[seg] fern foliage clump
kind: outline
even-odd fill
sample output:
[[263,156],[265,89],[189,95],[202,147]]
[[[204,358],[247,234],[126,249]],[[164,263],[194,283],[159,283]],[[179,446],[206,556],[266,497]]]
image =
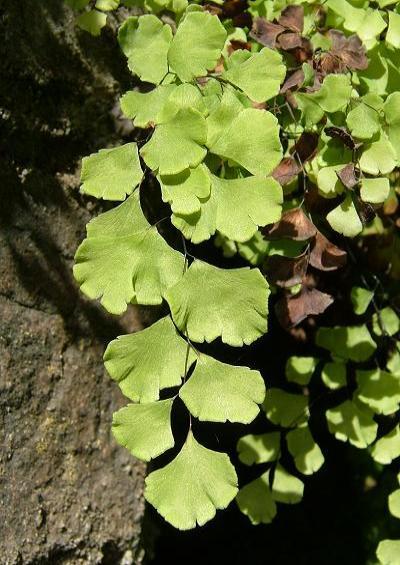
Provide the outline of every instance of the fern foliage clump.
[[[74,274],[84,293],[114,314],[122,314],[130,304],[162,305],[164,316],[142,331],[112,340],[104,355],[107,371],[132,402],[114,414],[113,431],[117,440],[139,458],[149,461],[168,451],[170,462],[148,474],[144,496],[169,523],[182,530],[204,524],[234,499],[253,524],[271,522],[282,504],[299,503],[308,477],[324,466],[324,456],[311,425],[321,397],[331,395],[325,414],[326,429],[339,440],[368,451],[377,464],[387,465],[400,456],[399,414],[400,396],[399,309],[400,249],[398,207],[400,151],[400,10],[394,1],[228,1],[202,4],[171,0],[156,2],[125,2],[141,15],[126,17],[117,35],[129,68],[141,85],[121,96],[121,109],[141,134],[138,141],[101,150],[82,160],[82,193],[120,203],[87,224],[87,237],[77,250]],[[278,324],[288,333],[288,343],[304,344],[288,350],[282,374],[263,378],[256,364],[231,364],[211,342],[220,342],[240,353]],[[196,434],[204,422],[232,422],[248,425],[257,418],[265,423],[263,433],[244,433],[237,445],[239,463],[261,469],[255,479],[239,488],[237,473],[227,454],[209,449]],[[159,202],[153,202],[154,210],[168,208],[168,216],[151,223],[141,207],[150,183],[158,183]],[[185,407],[188,417],[184,445],[177,445],[171,426],[176,402]],[[119,2],[98,2],[94,8],[89,2],[72,2],[80,11],[78,21],[118,7]],[[382,563],[398,563],[398,541],[386,540],[379,545],[378,556]],[[400,517],[397,490],[389,500],[391,513]]]

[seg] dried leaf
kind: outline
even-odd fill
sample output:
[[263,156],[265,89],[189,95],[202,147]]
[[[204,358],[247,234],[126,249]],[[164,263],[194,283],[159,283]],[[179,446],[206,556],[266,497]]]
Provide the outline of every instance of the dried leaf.
[[304,285],[299,294],[294,296],[288,293],[276,303],[275,309],[277,317],[283,328],[290,328],[297,325],[306,318],[311,315],[317,315],[323,313],[334,301],[333,297],[314,288],[312,290]]
[[225,0],[222,6],[223,16],[227,18],[233,18],[241,14],[248,8],[248,4],[247,0]]
[[333,138],[338,139],[347,147],[351,150],[353,150],[360,146],[356,144],[353,138],[349,132],[344,128],[335,126],[325,127],[325,132],[328,136]]
[[269,239],[277,239],[286,238],[293,239],[297,241],[303,241],[312,238],[317,232],[316,228],[312,222],[311,222],[300,208],[294,208],[284,213],[280,221],[271,226],[267,226],[262,230],[264,235]]
[[270,282],[284,288],[289,288],[301,283],[302,282],[306,272],[308,264],[308,252],[306,251],[297,257],[291,258],[274,254],[267,259],[265,267],[265,272]]
[[252,27],[253,19],[252,21],[252,17],[249,12],[244,12],[232,18],[232,23],[234,27],[244,28],[246,27],[250,29]]
[[282,13],[278,21],[280,25],[295,32],[303,33],[304,24],[304,10],[303,6],[290,5],[282,11]]
[[351,189],[358,184],[359,180],[359,171],[355,169],[354,164],[350,163],[336,173],[338,177],[342,183],[346,188]]
[[283,186],[287,184],[293,180],[297,176],[301,170],[300,165],[291,157],[285,157],[272,173],[272,177],[276,180]]
[[335,30],[330,30],[328,33],[332,43],[331,52],[342,60],[346,67],[351,70],[365,70],[368,66],[368,60],[366,56],[366,51],[360,39],[356,34],[346,37],[341,31]]
[[317,150],[319,139],[318,134],[310,132],[303,132],[300,137],[295,144],[292,150],[293,153],[297,154],[299,160],[303,163],[314,158]]
[[245,42],[238,40],[232,39],[230,40],[230,44],[228,47],[228,54],[230,54],[235,51],[238,50],[251,50],[251,44],[247,42]]
[[273,48],[276,46],[276,41],[278,36],[286,30],[283,26],[270,22],[263,18],[259,17],[254,20],[252,29],[249,35],[261,44],[268,47]]
[[289,90],[293,88],[298,88],[303,85],[304,79],[304,73],[302,69],[297,69],[299,70],[294,71],[285,81],[281,88],[280,93],[283,94]]
[[347,253],[329,241],[321,232],[317,231],[317,233],[313,243],[310,256],[310,264],[316,269],[324,271],[331,271],[336,270],[344,266],[347,260]]
[[296,48],[300,48],[302,45],[302,39],[300,33],[290,32],[286,32],[288,33],[283,33],[279,36],[278,40],[278,44],[280,48],[286,51],[292,50]]

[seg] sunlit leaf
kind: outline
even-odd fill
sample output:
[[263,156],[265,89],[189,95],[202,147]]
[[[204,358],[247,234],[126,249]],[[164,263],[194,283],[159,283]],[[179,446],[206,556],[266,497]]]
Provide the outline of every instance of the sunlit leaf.
[[340,441],[349,442],[356,447],[361,448],[365,448],[375,440],[378,426],[373,419],[374,412],[367,407],[362,407],[351,400],[347,400],[337,407],[326,410],[326,416],[329,430]]
[[280,451],[280,432],[272,432],[258,435],[249,434],[240,438],[237,445],[238,456],[241,462],[247,465],[257,464],[275,461],[279,457]]
[[275,502],[273,498],[269,483],[270,479],[270,471],[267,471],[258,478],[241,488],[236,498],[237,503],[242,513],[248,517],[253,525],[263,523],[267,524],[271,522],[275,516],[277,511]]
[[372,318],[372,325],[374,334],[378,336],[386,335],[391,336],[395,335],[400,329],[400,319],[394,310],[390,307],[385,307],[385,308],[375,313]]
[[78,27],[94,36],[99,36],[102,28],[106,25],[107,18],[106,14],[103,13],[96,10],[89,10],[91,11],[84,12],[77,17],[76,20]]
[[296,504],[300,502],[303,496],[304,486],[303,482],[299,479],[291,474],[278,463],[275,470],[272,487],[272,496],[275,501],[287,504]]
[[400,540],[384,540],[379,543],[377,550],[377,556],[381,565],[400,565]]
[[164,467],[152,472],[146,479],[145,497],[167,521],[180,530],[185,530],[193,528],[197,525],[203,525],[214,517],[217,509],[225,509],[237,493],[237,478],[235,470],[226,454],[213,451],[204,447],[196,441],[190,431],[182,449],[173,461]]
[[287,392],[277,388],[272,388],[267,390],[266,396],[263,407],[269,420],[275,424],[284,427],[294,427],[306,421],[309,415],[308,404],[308,397],[298,394],[287,393]]
[[354,237],[361,233],[363,226],[352,199],[351,194],[347,194],[343,202],[327,214],[326,218],[331,227],[337,232],[346,236],[347,237]]
[[362,287],[354,286],[351,291],[351,300],[353,307],[354,311],[357,315],[361,315],[365,313],[374,296],[374,292],[369,290]]
[[144,93],[137,91],[128,91],[120,98],[121,109],[125,115],[133,120],[135,126],[145,128],[158,124],[160,120],[162,110],[168,98],[176,86],[170,85],[161,85],[157,87],[149,92]]
[[329,350],[333,355],[345,359],[349,359],[353,361],[360,362],[367,360],[374,352],[376,348],[376,344],[373,340],[366,326],[362,325],[359,326],[339,327],[322,327],[317,330],[316,343],[319,346]]
[[295,382],[301,385],[307,385],[310,381],[317,364],[318,360],[312,357],[307,357],[291,356],[287,361],[285,370],[286,376],[289,381]]
[[293,457],[297,470],[306,475],[311,475],[320,469],[324,462],[324,457],[318,445],[315,441],[309,429],[307,424],[289,432],[286,437],[289,451]]
[[372,410],[378,414],[388,415],[397,411],[400,403],[400,380],[398,376],[388,372],[378,369],[367,370],[356,370],[356,379],[358,386],[355,393],[358,399],[369,406]]
[[325,364],[322,370],[321,375],[322,380],[327,387],[333,390],[346,386],[347,382],[346,375],[346,365],[344,362],[336,361],[334,362],[329,362]]

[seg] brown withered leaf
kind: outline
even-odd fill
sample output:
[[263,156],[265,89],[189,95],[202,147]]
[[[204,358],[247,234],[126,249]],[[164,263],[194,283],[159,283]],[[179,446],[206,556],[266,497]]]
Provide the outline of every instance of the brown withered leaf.
[[356,34],[346,37],[341,31],[332,29],[328,33],[328,34],[332,42],[331,52],[340,58],[347,68],[351,70],[365,70],[368,66],[368,61],[365,48],[360,39]]
[[235,51],[238,50],[251,50],[251,44],[247,42],[244,42],[239,40],[231,39],[228,48],[228,53],[230,54]]
[[275,48],[276,42],[278,36],[286,30],[283,26],[268,21],[264,18],[258,17],[254,20],[252,29],[249,35],[258,42],[263,45],[271,48]]
[[279,222],[263,228],[262,233],[269,239],[276,239],[287,238],[299,241],[304,241],[316,236],[317,229],[300,208],[294,208],[284,213]]
[[303,163],[307,161],[312,159],[315,155],[317,150],[319,140],[319,136],[317,133],[309,132],[303,132],[295,144],[291,152],[298,155],[299,160]]
[[278,46],[285,51],[289,51],[298,48],[302,47],[302,39],[300,34],[295,32],[286,32],[281,34],[280,34],[277,40]]
[[222,6],[223,16],[227,18],[233,18],[241,14],[248,8],[248,4],[247,0],[225,0]]
[[347,253],[328,240],[321,232],[318,231],[313,242],[309,261],[312,267],[322,271],[333,271],[345,266],[347,259]]
[[301,168],[297,161],[291,157],[287,157],[282,159],[278,166],[273,171],[271,176],[276,180],[283,186],[287,184],[293,180],[300,172]]
[[232,23],[234,27],[244,28],[246,27],[250,29],[251,29],[253,21],[251,14],[248,12],[242,12],[242,13],[236,16],[232,19]]
[[283,288],[289,288],[302,282],[307,270],[309,253],[307,251],[293,258],[277,255],[272,255],[267,258],[264,270],[270,282]]
[[308,61],[312,58],[313,54],[313,48],[311,43],[308,38],[302,37],[301,40],[301,46],[296,48],[291,51],[291,54],[295,59],[298,64],[301,64]]
[[210,3],[205,3],[203,7],[204,7],[204,10],[210,13],[219,17],[223,17],[223,11],[222,6],[216,4]]
[[302,33],[304,26],[304,11],[303,6],[290,5],[282,11],[281,15],[278,21],[280,25],[292,31]]
[[286,79],[280,90],[280,93],[283,94],[289,90],[294,88],[298,88],[303,85],[304,79],[304,73],[302,69],[298,69],[295,71],[289,76]]
[[359,171],[355,167],[353,163],[350,163],[336,173],[339,179],[346,188],[351,189],[356,186],[359,181]]
[[317,315],[323,313],[334,301],[333,297],[314,288],[310,290],[307,286],[303,286],[299,294],[294,296],[287,292],[276,304],[275,311],[278,319],[282,327],[289,328],[296,326],[310,315]]
[[347,147],[352,150],[353,150],[359,147],[359,144],[356,143],[351,135],[345,128],[341,127],[333,126],[325,127],[324,131],[328,136],[333,138],[338,139]]
[[370,204],[361,200],[358,196],[353,193],[353,200],[359,216],[361,221],[364,226],[371,222],[375,218],[376,214],[374,207]]

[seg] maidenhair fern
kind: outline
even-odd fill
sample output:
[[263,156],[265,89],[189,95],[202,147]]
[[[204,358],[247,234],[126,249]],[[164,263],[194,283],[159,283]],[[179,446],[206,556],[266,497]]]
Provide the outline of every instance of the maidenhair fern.
[[[400,11],[393,1],[357,2],[330,0],[323,2],[250,2],[228,9],[226,2],[203,6],[182,1],[144,2],[123,2],[141,8],[142,15],[126,18],[117,36],[129,68],[146,86],[123,94],[120,107],[136,128],[146,129],[146,140],[100,151],[82,160],[82,193],[122,203],[90,221],[86,238],[77,251],[74,273],[82,291],[114,314],[122,314],[129,304],[164,305],[165,316],[143,331],[119,337],[108,346],[104,357],[106,369],[132,403],[115,413],[112,428],[117,441],[146,462],[172,449],[169,463],[148,474],[144,497],[175,527],[186,530],[205,523],[235,498],[240,509],[254,524],[271,522],[281,504],[297,504],[303,495],[305,477],[319,471],[325,459],[309,421],[318,400],[313,392],[315,387],[337,397],[326,410],[326,425],[331,435],[358,448],[369,448],[374,460],[385,465],[400,456],[400,434],[397,417],[400,403],[399,317],[394,284],[384,287],[378,276],[366,274],[357,264],[357,251],[373,256],[368,238],[382,238],[379,260],[391,281],[400,279],[399,241],[394,214],[398,205],[400,154]],[[284,374],[265,383],[256,367],[229,364],[206,346],[216,339],[233,348],[245,348],[268,332],[268,320],[272,315],[295,337],[315,344],[313,356],[288,350]],[[238,458],[245,466],[260,465],[259,476],[238,490],[237,473],[227,454],[211,450],[199,440],[191,421],[252,423],[261,408],[269,424],[261,434],[247,433],[237,441]],[[170,207],[171,246],[159,231],[165,217],[151,226],[140,204],[151,176],[159,182],[161,200]],[[68,1],[80,12],[78,25],[98,34],[107,10],[118,8],[119,1]],[[170,423],[178,397],[189,414],[186,441],[177,448]],[[211,240],[225,258],[238,256],[230,269],[197,258],[196,245]],[[335,302],[348,310],[348,323],[339,315],[317,327],[302,322],[335,308]],[[398,563],[398,541],[383,541],[377,552],[382,563]],[[337,274],[349,258],[352,270],[351,285]],[[400,516],[398,490],[388,499],[391,513]],[[267,311],[272,289],[274,310]],[[336,289],[329,279],[336,272]],[[386,417],[394,423],[380,426]]]

